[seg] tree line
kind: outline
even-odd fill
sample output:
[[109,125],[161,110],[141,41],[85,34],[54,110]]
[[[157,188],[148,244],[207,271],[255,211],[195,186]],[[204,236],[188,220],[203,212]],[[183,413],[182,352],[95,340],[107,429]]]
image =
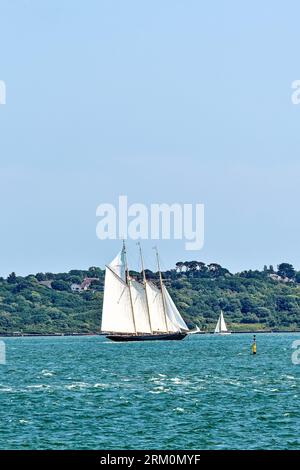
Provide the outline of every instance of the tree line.
[[[216,263],[206,264],[200,261],[178,261],[173,269],[163,272],[164,281],[184,318],[190,326],[197,324],[203,330],[211,331],[222,309],[229,324],[233,330],[296,330],[300,328],[300,273],[290,263],[280,263],[275,270],[273,266],[264,266],[262,270],[248,270],[233,274],[227,269]],[[17,333],[96,333],[100,331],[105,271],[97,267],[91,267],[86,270],[72,270],[67,273],[38,273],[23,277],[12,273],[6,278],[0,278],[0,333],[4,334]],[[75,283],[80,284],[86,277],[97,278],[85,292],[77,293],[71,291],[71,285]],[[155,283],[158,282],[158,273],[147,270],[146,274],[148,279]],[[129,271],[132,277],[141,279],[141,272]],[[51,281],[51,288],[42,282]]]

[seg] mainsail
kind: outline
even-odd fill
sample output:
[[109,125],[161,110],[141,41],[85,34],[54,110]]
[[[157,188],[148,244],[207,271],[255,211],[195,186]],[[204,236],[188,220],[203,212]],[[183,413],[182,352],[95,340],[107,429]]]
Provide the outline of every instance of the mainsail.
[[167,332],[168,325],[166,322],[166,318],[164,312],[163,300],[161,291],[153,284],[150,282],[146,282],[147,295],[151,322],[152,328],[154,332]]
[[123,279],[117,275],[113,269],[109,266],[106,267],[105,282],[101,330],[107,332],[135,333],[134,320],[133,320],[130,296],[129,287]]
[[138,333],[152,333],[149,321],[147,309],[146,293],[143,285],[138,282],[134,280],[130,280],[131,286],[133,304],[133,308],[136,325],[136,329]]
[[111,263],[106,267],[104,293],[101,330],[108,333],[141,334],[173,333],[180,332],[188,332],[189,330],[173,301],[166,287],[161,283],[161,289],[160,289],[144,278],[144,284],[129,278],[126,265],[125,252],[124,248]]

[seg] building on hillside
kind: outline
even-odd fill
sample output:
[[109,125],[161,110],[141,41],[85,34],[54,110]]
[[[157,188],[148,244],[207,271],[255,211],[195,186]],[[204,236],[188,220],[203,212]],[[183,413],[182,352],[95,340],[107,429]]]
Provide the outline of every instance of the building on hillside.
[[39,284],[49,288],[52,288],[52,280],[48,280],[44,281],[39,281]]
[[275,281],[287,283],[291,282],[295,282],[293,280],[287,277],[283,277],[277,274],[273,273],[268,275],[270,276],[269,277]]
[[81,284],[72,283],[71,288],[72,292],[81,292],[89,290],[90,287],[92,282],[94,281],[98,281],[99,279],[95,277],[94,278],[90,278],[86,277]]
[[82,291],[81,286],[80,284],[73,283],[71,286],[72,293],[73,292],[80,292]]
[[81,290],[85,291],[89,289],[92,282],[94,281],[98,281],[99,279],[95,277],[94,278],[90,278],[86,277],[83,281],[81,285]]

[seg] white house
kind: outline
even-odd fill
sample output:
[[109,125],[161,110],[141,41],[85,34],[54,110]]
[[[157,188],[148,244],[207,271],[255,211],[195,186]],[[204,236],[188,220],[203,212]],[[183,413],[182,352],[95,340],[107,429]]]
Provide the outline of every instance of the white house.
[[72,293],[73,292],[81,292],[82,290],[81,285],[74,283],[71,286]]

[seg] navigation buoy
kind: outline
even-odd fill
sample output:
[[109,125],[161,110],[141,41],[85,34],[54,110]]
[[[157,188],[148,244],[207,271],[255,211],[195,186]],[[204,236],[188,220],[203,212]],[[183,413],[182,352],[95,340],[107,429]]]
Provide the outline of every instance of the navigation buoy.
[[252,350],[252,354],[253,354],[255,355],[257,351],[256,339],[256,335],[253,335],[253,339]]

